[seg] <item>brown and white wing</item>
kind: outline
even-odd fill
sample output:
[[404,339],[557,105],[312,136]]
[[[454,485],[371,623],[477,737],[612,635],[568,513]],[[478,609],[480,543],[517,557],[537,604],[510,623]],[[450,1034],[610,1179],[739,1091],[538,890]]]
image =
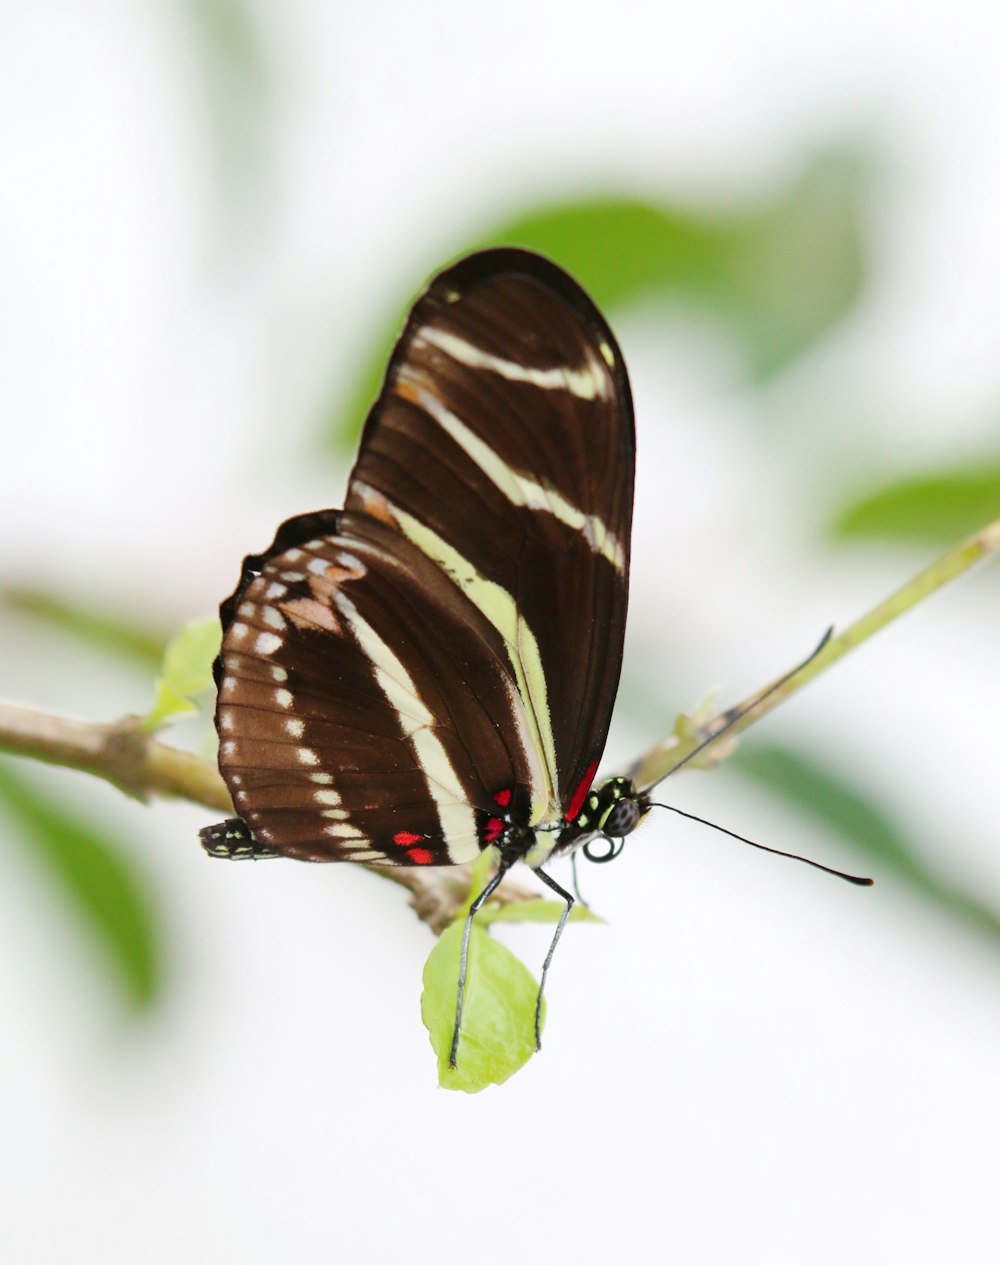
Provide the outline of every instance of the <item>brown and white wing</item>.
[[592,779],[605,743],[620,673],[626,613],[635,452],[631,397],[622,356],[604,319],[580,287],[552,263],[521,250],[494,250],[474,255],[439,275],[415,306],[394,353],[381,394],[368,419],[348,490],[347,508],[393,527],[447,573],[503,640],[548,783],[532,791],[531,824],[575,814]]

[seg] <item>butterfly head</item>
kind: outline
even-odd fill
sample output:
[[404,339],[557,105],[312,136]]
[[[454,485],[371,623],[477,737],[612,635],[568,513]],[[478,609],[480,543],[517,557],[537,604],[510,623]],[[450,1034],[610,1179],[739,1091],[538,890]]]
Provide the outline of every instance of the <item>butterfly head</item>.
[[580,848],[588,859],[597,862],[606,862],[620,855],[624,845],[624,838],[635,830],[650,808],[647,795],[639,791],[632,780],[626,777],[612,777],[589,793],[576,817],[564,825],[554,852],[565,855]]

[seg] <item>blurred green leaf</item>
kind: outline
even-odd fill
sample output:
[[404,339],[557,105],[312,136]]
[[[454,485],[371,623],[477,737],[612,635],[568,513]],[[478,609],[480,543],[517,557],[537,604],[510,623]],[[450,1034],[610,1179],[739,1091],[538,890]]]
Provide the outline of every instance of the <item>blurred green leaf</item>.
[[836,831],[855,855],[862,859],[877,883],[880,876],[890,870],[942,912],[986,934],[1000,945],[1000,912],[927,865],[905,837],[888,812],[870,796],[859,793],[816,764],[779,747],[747,744],[733,760],[732,767],[772,790],[803,814]]
[[61,889],[81,922],[102,949],[115,983],[125,1002],[137,1010],[149,1008],[158,998],[162,983],[162,964],[153,897],[141,872],[132,864],[127,850],[110,839],[109,832],[58,810],[53,796],[43,796],[25,779],[20,778],[8,761],[0,761],[0,802],[9,821],[5,832],[10,840],[26,843]]
[[211,51],[212,58],[231,75],[248,84],[259,84],[264,82],[263,51],[250,6],[243,0],[188,0],[187,8],[195,24],[194,29],[200,42]]
[[221,630],[218,618],[214,617],[189,624],[170,642],[165,651],[153,708],[143,723],[145,732],[153,732],[173,716],[196,711],[195,696],[209,693],[213,688],[212,664],[219,651],[221,639]]
[[[778,371],[803,352],[849,310],[861,292],[864,274],[860,213],[864,183],[862,165],[847,156],[828,155],[813,162],[793,184],[769,202],[737,212],[699,212],[640,199],[608,196],[587,198],[530,211],[496,227],[466,249],[513,244],[541,252],[565,267],[607,312],[636,301],[660,300],[674,313],[682,302],[717,317],[739,341],[752,373],[763,376]],[[372,347],[372,356],[332,430],[331,437],[340,450],[352,449],[364,418],[380,388],[391,348],[404,321],[401,312]]]
[[448,1064],[454,1025],[458,973],[463,924],[461,919],[451,924],[437,941],[424,967],[421,1013],[438,1061],[439,1084],[444,1088],[476,1093],[493,1084],[500,1084],[521,1068],[535,1051],[534,1020],[538,983],[527,969],[511,951],[474,923],[472,929],[457,1066],[454,1070]]
[[[525,922],[551,924],[557,923],[565,907],[562,902],[539,898],[535,900],[519,901],[502,905],[486,905],[477,916],[478,923],[484,926],[498,922]],[[569,921],[603,924],[605,920],[595,913],[587,906],[578,901],[571,909]]]
[[117,658],[126,658],[147,671],[156,669],[162,660],[166,639],[162,634],[108,614],[104,611],[73,604],[51,594],[24,588],[8,588],[0,591],[0,608],[29,615],[62,632],[69,634],[88,647]]
[[975,466],[957,467],[950,470],[900,479],[850,504],[840,512],[831,529],[836,537],[848,539],[891,539],[945,545],[957,542],[1000,515],[1000,465],[984,462]]

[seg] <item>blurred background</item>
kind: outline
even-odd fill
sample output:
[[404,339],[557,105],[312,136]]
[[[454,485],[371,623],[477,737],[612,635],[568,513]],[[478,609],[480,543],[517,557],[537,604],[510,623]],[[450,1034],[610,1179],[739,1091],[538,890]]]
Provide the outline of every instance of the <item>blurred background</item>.
[[[648,747],[712,687],[727,706],[802,658],[830,622],[844,626],[1000,509],[1000,180],[996,10],[978,3],[696,4],[331,5],[300,0],[56,1],[6,7],[0,21],[0,407],[3,415],[0,694],[14,702],[100,721],[150,709],[163,644],[187,621],[209,615],[286,515],[340,503],[358,428],[405,307],[433,271],[464,250],[498,240],[541,249],[570,269],[608,312],[633,375],[639,447],[631,625],[608,768]],[[195,834],[214,814],[176,803],[144,807],[79,774],[5,758],[0,763],[3,1257],[11,1262],[362,1261],[679,1259],[688,1262],[992,1261],[1000,1094],[1000,856],[997,849],[997,566],[983,568],[893,625],[753,729],[719,772],[679,775],[667,799],[767,843],[875,875],[863,892],[661,813],[612,866],[582,870],[583,891],[609,925],[571,927],[552,972],[545,1053],[505,1086],[472,1098],[441,1092],[419,1012],[420,970],[432,941],[398,889],[352,867],[228,866],[205,859]],[[499,934],[537,970],[548,932],[517,926]],[[200,748],[210,735],[196,718],[165,736]]]

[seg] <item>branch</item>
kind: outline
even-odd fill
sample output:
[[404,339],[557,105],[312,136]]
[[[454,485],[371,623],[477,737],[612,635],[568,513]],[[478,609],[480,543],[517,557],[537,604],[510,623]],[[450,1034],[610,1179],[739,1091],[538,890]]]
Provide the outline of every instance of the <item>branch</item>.
[[[145,803],[154,795],[184,799],[225,814],[234,812],[229,794],[214,763],[160,742],[143,732],[140,718],[128,717],[114,724],[85,722],[0,703],[0,750],[83,771],[104,780]],[[916,604],[987,557],[1000,551],[1000,518],[946,554],[885,601],[828,642],[818,654],[756,707],[767,686],[750,695],[743,703],[716,716],[693,735],[669,738],[647,753],[632,772],[641,785],[662,779],[706,737],[725,729],[728,737],[744,730],[847,653]],[[410,890],[412,908],[437,934],[453,921],[469,894],[469,866],[430,869],[366,866],[377,874]],[[500,904],[536,899],[538,894],[505,880],[495,895]],[[748,708],[753,709],[732,724],[732,717]],[[716,760],[725,753],[717,749]]]
[[[672,736],[651,749],[630,772],[639,785],[652,784],[665,778],[704,740],[724,730],[726,742],[748,728],[838,660],[924,599],[969,570],[977,563],[1000,552],[1000,519],[997,519],[943,555],[894,594],[835,636],[797,672],[775,688],[775,681],[764,686],[683,738]],[[712,746],[706,754],[716,762],[732,751],[721,742]]]
[[[227,789],[216,767],[207,760],[158,741],[143,732],[141,718],[131,716],[114,723],[85,722],[0,702],[0,750],[83,772],[106,780],[118,789],[144,803],[154,796],[184,799],[226,815],[235,812]],[[410,905],[437,935],[453,921],[469,895],[470,865],[429,869],[365,866],[369,870],[411,891]],[[494,896],[501,905],[537,899],[538,893],[506,879]]]

